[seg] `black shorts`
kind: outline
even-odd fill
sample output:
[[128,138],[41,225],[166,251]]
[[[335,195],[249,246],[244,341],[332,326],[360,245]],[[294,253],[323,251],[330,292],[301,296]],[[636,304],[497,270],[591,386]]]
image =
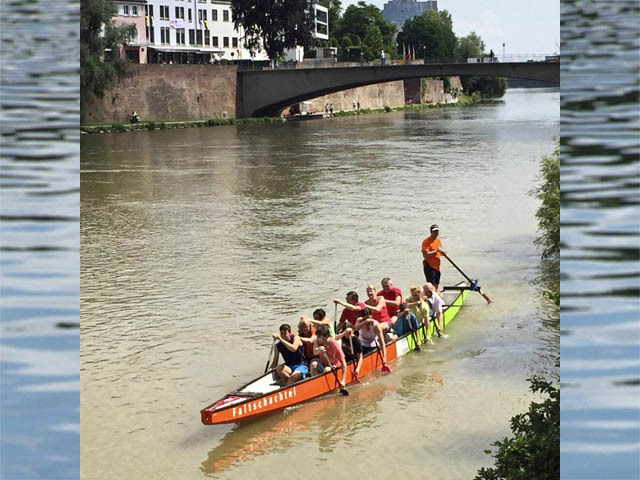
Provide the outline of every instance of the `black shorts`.
[[426,261],[423,261],[424,274],[427,282],[431,283],[438,286],[440,282],[441,272],[432,268]]
[[362,346],[362,351],[364,356],[372,351],[377,350],[377,347],[372,347]]

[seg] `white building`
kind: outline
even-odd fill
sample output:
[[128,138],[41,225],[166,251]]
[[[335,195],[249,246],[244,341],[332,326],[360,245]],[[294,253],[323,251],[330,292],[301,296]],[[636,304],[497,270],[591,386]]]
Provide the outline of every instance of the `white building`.
[[[207,63],[218,60],[239,61],[269,61],[268,57],[263,50],[252,53],[244,47],[242,28],[235,30],[232,19],[231,2],[223,0],[147,0],[144,9],[146,32],[139,36],[138,43],[147,43],[146,59],[140,56],[140,62],[155,63]],[[328,39],[328,10],[324,7],[313,4],[317,19],[313,35],[320,39]],[[132,17],[131,11],[143,8],[139,0],[118,0],[118,17]],[[289,56],[298,61],[302,61],[304,50],[297,48],[291,51]]]
[[149,63],[207,63],[214,60],[269,60],[263,50],[252,56],[248,50],[243,47],[243,32],[233,27],[230,1],[214,0],[147,0],[146,13]]

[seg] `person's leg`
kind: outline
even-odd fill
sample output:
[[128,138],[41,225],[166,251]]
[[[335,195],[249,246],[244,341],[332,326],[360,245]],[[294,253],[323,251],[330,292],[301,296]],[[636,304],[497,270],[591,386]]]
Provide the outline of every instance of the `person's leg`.
[[286,365],[284,364],[279,366],[276,370],[279,376],[282,380],[287,381],[290,377],[292,372],[290,368]]
[[438,291],[439,293],[439,286],[441,274],[441,272],[436,270],[433,270],[433,273],[434,281],[432,282],[437,292]]
[[376,333],[378,338],[378,342],[382,352],[383,364],[387,365],[386,364],[386,345],[384,337],[385,329],[386,331],[385,325],[387,325],[384,321],[382,324],[378,324],[375,328]]

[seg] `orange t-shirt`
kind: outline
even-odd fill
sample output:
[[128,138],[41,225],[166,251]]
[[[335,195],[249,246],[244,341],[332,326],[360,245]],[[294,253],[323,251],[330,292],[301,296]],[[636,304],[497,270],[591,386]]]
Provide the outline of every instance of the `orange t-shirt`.
[[[434,239],[429,235],[422,243],[422,252],[433,251],[443,247],[439,236]],[[426,260],[429,265],[435,270],[440,271],[440,257],[443,255],[440,253],[436,253],[435,255],[429,256]]]

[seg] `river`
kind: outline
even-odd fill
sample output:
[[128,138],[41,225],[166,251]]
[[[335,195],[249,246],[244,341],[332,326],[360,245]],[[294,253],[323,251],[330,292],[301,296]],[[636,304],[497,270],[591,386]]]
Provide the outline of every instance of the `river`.
[[[502,99],[466,107],[376,114],[296,123],[185,129],[81,136],[81,478],[263,478],[277,475],[346,478],[367,471],[379,477],[423,478],[425,472],[442,479],[472,478],[478,468],[494,463],[483,450],[509,433],[509,417],[526,410],[533,397],[526,378],[537,373],[557,380],[555,364],[559,351],[558,312],[541,297],[539,252],[535,249],[537,200],[527,193],[537,185],[540,157],[552,153],[559,135],[559,90],[511,90]],[[198,410],[262,372],[269,351],[270,335],[284,321],[295,325],[299,316],[322,306],[333,316],[332,299],[354,288],[363,298],[365,285],[389,276],[405,293],[413,283],[423,282],[420,247],[431,223],[438,223],[446,250],[459,267],[479,282],[494,302],[490,306],[475,293],[449,328],[449,338],[394,362],[392,374],[368,377],[362,386],[350,386],[350,397],[331,395],[242,425],[202,426]],[[462,279],[450,265],[444,265],[442,282],[448,284]]]

